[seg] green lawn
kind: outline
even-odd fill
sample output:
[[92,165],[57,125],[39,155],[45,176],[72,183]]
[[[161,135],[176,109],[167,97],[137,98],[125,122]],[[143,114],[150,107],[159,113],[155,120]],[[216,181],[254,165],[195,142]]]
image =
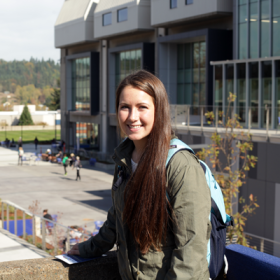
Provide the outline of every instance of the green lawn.
[[[33,142],[36,136],[38,138],[39,142],[42,141],[48,141],[53,139],[54,137],[55,139],[55,130],[32,130],[24,131],[24,129],[21,133],[21,131],[7,131],[5,137],[5,131],[1,131],[0,134],[0,141],[4,141],[6,137],[10,140],[14,139],[15,142],[17,142],[20,136],[21,137],[22,135],[22,139],[24,143],[31,142]],[[56,133],[56,140],[60,140],[60,130],[57,130]]]

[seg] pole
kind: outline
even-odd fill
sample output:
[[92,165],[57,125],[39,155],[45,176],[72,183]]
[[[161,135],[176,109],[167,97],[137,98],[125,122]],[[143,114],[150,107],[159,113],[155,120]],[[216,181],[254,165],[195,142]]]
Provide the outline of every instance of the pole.
[[56,129],[56,112],[55,115],[55,122],[54,120],[55,128],[55,141],[57,136]]

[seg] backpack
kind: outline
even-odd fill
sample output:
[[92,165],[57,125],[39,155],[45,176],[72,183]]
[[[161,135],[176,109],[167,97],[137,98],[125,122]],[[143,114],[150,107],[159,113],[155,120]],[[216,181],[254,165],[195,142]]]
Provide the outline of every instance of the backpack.
[[[225,274],[227,270],[227,262],[225,256],[226,234],[226,227],[234,224],[232,217],[226,214],[225,209],[224,201],[222,192],[212,173],[207,164],[200,160],[199,161],[201,166],[204,172],[208,186],[209,186],[211,194],[211,211],[209,217],[212,225],[212,229],[210,239],[208,243],[207,250],[207,258],[209,271],[211,279],[216,279],[219,275],[223,268],[225,267]],[[168,155],[166,162],[166,167],[167,167],[171,159],[177,152],[182,150],[186,150],[193,154],[195,154],[193,150],[185,143],[178,139],[172,139],[170,143],[170,147]],[[166,190],[166,195],[168,200],[170,201],[170,198]]]

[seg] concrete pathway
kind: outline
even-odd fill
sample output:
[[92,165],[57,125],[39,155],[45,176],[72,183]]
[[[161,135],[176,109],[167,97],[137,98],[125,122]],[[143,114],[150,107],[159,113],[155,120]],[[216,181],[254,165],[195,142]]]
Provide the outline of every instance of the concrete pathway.
[[0,230],[0,262],[12,261],[19,260],[34,259],[50,257],[51,256],[47,253],[37,248],[37,247],[14,235],[5,230],[1,229]]

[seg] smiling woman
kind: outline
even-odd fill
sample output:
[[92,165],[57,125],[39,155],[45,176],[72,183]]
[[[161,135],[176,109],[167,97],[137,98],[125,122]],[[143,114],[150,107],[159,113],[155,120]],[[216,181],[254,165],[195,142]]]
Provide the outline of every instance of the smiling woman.
[[176,138],[171,129],[171,123],[168,98],[164,85],[157,77],[147,71],[141,70],[128,76],[121,81],[116,93],[116,109],[119,128],[127,137],[115,150],[113,157],[115,164],[115,171],[112,192],[113,207],[108,211],[107,219],[97,235],[85,242],[74,245],[69,254],[78,254],[84,257],[100,256],[112,248],[116,242],[118,254],[119,271],[122,279],[128,280],[169,279],[209,280],[209,275],[207,257],[207,245],[209,238],[209,215],[211,206],[210,192],[203,171],[196,157],[185,150],[177,153],[171,158],[166,167],[166,162],[169,150],[174,146],[170,146],[170,140]]

